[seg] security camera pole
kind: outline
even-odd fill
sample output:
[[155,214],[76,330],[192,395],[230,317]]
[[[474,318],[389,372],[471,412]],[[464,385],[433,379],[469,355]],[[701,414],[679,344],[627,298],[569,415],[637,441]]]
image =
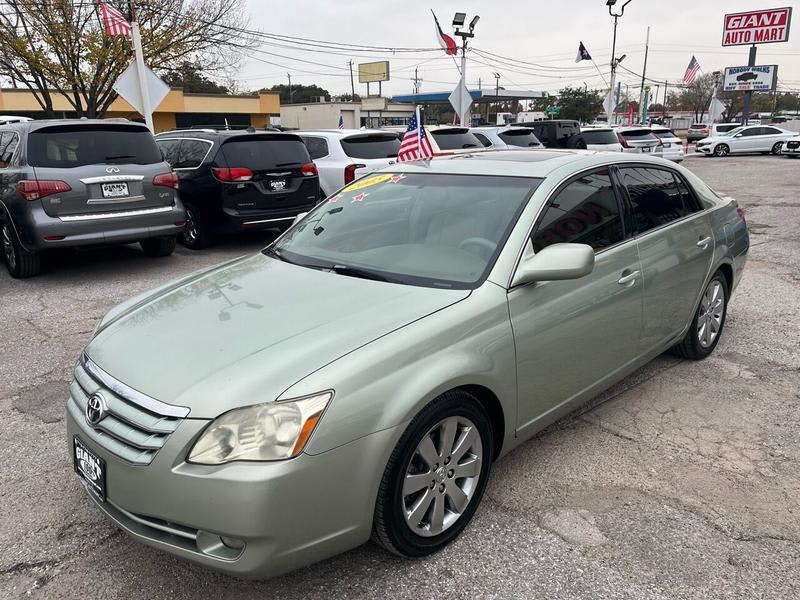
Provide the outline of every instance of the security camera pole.
[[627,0],[622,5],[619,13],[614,13],[611,8],[616,4],[618,0],[606,0],[609,13],[614,19],[613,40],[612,45],[610,85],[610,94],[612,98],[607,109],[607,121],[610,126],[612,123],[613,113],[616,107],[617,99],[615,92],[616,74],[617,65],[624,59],[625,55],[617,59],[615,53],[618,17],[623,16],[625,7],[632,1]]
[[[466,55],[468,39],[474,37],[474,29],[480,18],[477,14],[469,24],[469,31],[463,30],[467,13],[460,12],[456,12],[452,23],[455,29],[454,35],[462,38],[461,72],[461,76],[464,87],[466,87]],[[470,127],[469,111],[468,107],[459,117],[461,126],[466,127]]]

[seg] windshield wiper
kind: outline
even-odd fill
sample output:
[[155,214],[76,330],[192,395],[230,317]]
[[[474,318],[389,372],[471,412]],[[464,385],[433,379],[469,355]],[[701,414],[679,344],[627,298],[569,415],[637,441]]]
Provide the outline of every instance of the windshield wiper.
[[264,254],[285,262],[292,264],[297,264],[287,258],[279,251],[271,247],[268,247],[262,250],[263,255]]
[[377,281],[388,282],[392,280],[380,274],[370,270],[338,264],[330,267],[331,271],[342,275],[355,277]]

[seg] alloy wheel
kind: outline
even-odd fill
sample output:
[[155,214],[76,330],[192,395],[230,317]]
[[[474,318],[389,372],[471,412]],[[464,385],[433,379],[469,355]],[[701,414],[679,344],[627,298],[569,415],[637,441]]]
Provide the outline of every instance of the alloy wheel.
[[715,148],[714,153],[716,156],[721,157],[727,156],[729,152],[727,145],[723,144],[721,144]]
[[720,282],[715,280],[712,280],[706,290],[701,301],[700,310],[698,315],[696,324],[698,341],[703,348],[707,348],[711,346],[719,333],[721,328],[725,307],[725,292]]
[[407,467],[403,482],[402,493],[403,512],[407,526],[416,534],[425,537],[431,537],[440,534],[456,523],[467,507],[478,486],[483,456],[481,437],[475,424],[467,418],[459,416],[450,416],[439,422],[422,437]]
[[776,155],[780,153],[782,148],[782,142],[776,142],[773,146],[770,152],[774,155]]
[[186,212],[186,220],[185,227],[183,232],[185,237],[188,242],[193,243],[197,240],[198,235],[197,230],[197,225],[195,217],[193,211],[187,207]]
[[5,222],[2,226],[2,243],[5,257],[7,264],[12,272],[16,267],[16,255],[11,236],[12,234],[8,225]]

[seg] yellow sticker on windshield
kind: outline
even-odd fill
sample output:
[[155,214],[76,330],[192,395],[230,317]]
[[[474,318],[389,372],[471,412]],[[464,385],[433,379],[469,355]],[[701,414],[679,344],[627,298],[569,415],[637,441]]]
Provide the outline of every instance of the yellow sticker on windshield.
[[358,190],[390,180],[393,174],[380,174],[378,175],[374,175],[358,181],[344,188],[341,192],[349,192]]

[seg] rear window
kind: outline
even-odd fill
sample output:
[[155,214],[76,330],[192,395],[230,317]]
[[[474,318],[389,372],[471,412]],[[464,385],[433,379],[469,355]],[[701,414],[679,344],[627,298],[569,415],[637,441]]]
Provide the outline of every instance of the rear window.
[[153,164],[162,162],[163,158],[150,131],[142,127],[121,125],[88,126],[83,124],[38,129],[30,134],[28,146],[28,163],[34,167],[71,168],[100,164]]
[[342,147],[346,155],[352,158],[365,159],[396,158],[398,154],[401,142],[397,134],[371,134],[349,137],[345,138],[341,140]]
[[707,128],[707,125],[702,123],[697,123],[699,124],[694,124],[690,126],[690,129],[698,129]]
[[619,141],[615,132],[611,130],[603,130],[595,131],[591,130],[581,131],[581,135],[586,143],[587,144],[599,145],[618,144]]
[[667,138],[673,138],[678,137],[670,130],[654,130],[653,132],[656,136],[657,137],[662,139]]
[[306,147],[300,139],[294,136],[277,135],[255,135],[238,138],[225,142],[222,146],[221,151],[229,168],[248,168],[254,171],[260,171],[286,167],[298,167],[311,161]]
[[628,140],[635,141],[639,141],[656,140],[657,138],[650,129],[639,129],[637,130],[632,130],[619,133]]
[[524,147],[535,147],[539,146],[539,141],[531,129],[511,129],[499,133],[499,137],[506,143],[513,146]]
[[462,129],[444,129],[431,132],[441,150],[451,150],[473,148],[479,148],[483,147],[480,141],[469,131]]

